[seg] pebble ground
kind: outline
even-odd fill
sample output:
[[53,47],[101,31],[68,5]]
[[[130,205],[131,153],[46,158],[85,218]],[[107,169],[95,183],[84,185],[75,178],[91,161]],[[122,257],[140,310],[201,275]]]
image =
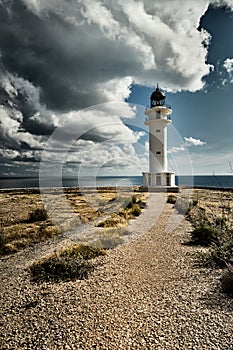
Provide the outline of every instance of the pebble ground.
[[[105,256],[97,259],[98,266],[87,280],[70,282],[34,284],[30,282],[28,267],[33,261],[57,244],[62,244],[62,238],[56,238],[55,241],[39,244],[13,256],[2,259],[0,263],[1,281],[1,322],[1,349],[39,350],[72,349],[88,350],[93,349],[105,350],[178,349],[207,350],[216,349],[233,349],[233,300],[225,296],[219,289],[219,280],[221,272],[194,267],[193,253],[198,249],[184,244],[189,239],[190,225],[185,219],[181,221],[170,205],[162,203],[164,207],[161,214],[152,227],[140,237],[111,251]],[[179,224],[172,232],[166,229],[171,216],[178,218]],[[143,232],[143,223],[141,218],[140,229]]]

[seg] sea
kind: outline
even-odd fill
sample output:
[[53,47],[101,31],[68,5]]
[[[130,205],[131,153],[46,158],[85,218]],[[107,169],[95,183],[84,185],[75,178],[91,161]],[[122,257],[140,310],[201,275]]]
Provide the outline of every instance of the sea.
[[[100,177],[87,177],[79,179],[77,178],[62,178],[62,187],[74,188],[79,187],[107,187],[138,186],[142,185],[142,176],[109,176],[105,177],[104,176]],[[178,185],[187,186],[227,188],[233,188],[233,175],[196,175],[192,176],[176,176],[176,184]],[[4,189],[35,188],[40,188],[40,183],[38,177],[33,178],[33,177],[16,177],[12,178],[0,178],[0,189]],[[57,183],[56,179],[51,178],[47,178],[46,181],[43,181],[43,187],[58,187],[54,185]]]

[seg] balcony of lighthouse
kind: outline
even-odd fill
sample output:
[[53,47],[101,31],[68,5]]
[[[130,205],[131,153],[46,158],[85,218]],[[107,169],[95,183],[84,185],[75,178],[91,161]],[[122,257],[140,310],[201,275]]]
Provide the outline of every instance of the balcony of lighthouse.
[[146,108],[145,113],[146,116],[145,123],[156,120],[161,120],[165,121],[166,120],[168,124],[170,124],[172,119],[171,120],[171,116],[172,110],[170,105],[157,105],[150,108]]

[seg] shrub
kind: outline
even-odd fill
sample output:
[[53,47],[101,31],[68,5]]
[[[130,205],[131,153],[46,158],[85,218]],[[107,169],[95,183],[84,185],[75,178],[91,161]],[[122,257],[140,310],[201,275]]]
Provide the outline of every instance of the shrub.
[[3,232],[0,232],[0,250],[2,250],[2,248],[3,248],[5,244],[5,240],[3,234]]
[[220,238],[222,234],[222,231],[218,229],[217,228],[204,223],[198,226],[192,231],[191,235],[191,239],[194,244],[202,245],[204,246],[208,246],[212,244],[213,243],[218,245],[220,242]]
[[133,194],[129,202],[125,202],[126,204],[125,208],[127,209],[131,209],[135,204],[139,202],[139,200],[135,194]]
[[121,209],[117,212],[111,215],[111,217],[106,219],[103,221],[97,224],[97,227],[111,228],[115,227],[124,226],[127,224],[127,220],[129,219],[133,219],[135,216],[139,216],[141,213],[141,208],[139,204],[132,203],[132,201],[123,209]]
[[228,267],[228,270],[224,272],[221,279],[221,283],[223,292],[232,296],[233,296],[233,269],[232,267]]
[[134,204],[135,204],[139,202],[139,198],[134,194],[133,193],[131,201],[133,205]]
[[133,216],[139,216],[141,213],[141,209],[139,205],[137,204],[133,204],[132,209],[131,207],[131,211],[130,211]]
[[33,281],[37,282],[42,281],[52,281],[56,282],[87,278],[89,272],[95,269],[93,265],[89,260],[101,255],[105,255],[105,251],[102,249],[83,245],[75,244],[66,248],[56,252],[49,256],[34,263],[30,268],[31,275]]
[[97,227],[110,228],[118,227],[119,226],[126,225],[127,223],[125,219],[125,218],[120,215],[113,214],[110,218],[108,218],[101,222],[97,224]]
[[228,266],[228,264],[232,263],[233,253],[233,241],[230,241],[222,243],[218,246],[216,245],[212,245],[210,249],[206,252],[199,255],[200,264],[203,266],[211,267],[216,268],[224,268]]
[[46,210],[43,208],[38,208],[29,214],[29,218],[28,220],[29,222],[46,221],[48,219],[48,215]]
[[221,229],[226,229],[227,227],[227,222],[226,218],[222,217],[218,217],[215,219],[215,223],[216,227],[219,227]]
[[198,199],[194,199],[193,201],[192,199],[191,206],[194,207],[198,205]]
[[6,255],[14,253],[18,251],[18,247],[14,244],[10,243],[7,243],[3,245],[0,252],[1,255]]
[[167,199],[167,203],[171,204],[175,204],[177,199],[177,197],[175,195],[171,194],[170,194]]
[[222,268],[226,267],[226,265],[225,260],[221,258],[221,253],[217,246],[214,247],[213,245],[212,249],[205,252],[202,252],[198,254],[198,260],[197,265],[202,266],[200,267],[218,268]]

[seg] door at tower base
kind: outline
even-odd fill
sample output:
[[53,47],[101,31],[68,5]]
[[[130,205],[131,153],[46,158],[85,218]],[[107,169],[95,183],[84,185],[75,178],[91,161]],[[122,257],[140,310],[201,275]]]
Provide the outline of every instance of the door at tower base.
[[176,187],[175,182],[175,173],[167,172],[163,172],[159,173],[143,173],[143,186],[148,187]]

